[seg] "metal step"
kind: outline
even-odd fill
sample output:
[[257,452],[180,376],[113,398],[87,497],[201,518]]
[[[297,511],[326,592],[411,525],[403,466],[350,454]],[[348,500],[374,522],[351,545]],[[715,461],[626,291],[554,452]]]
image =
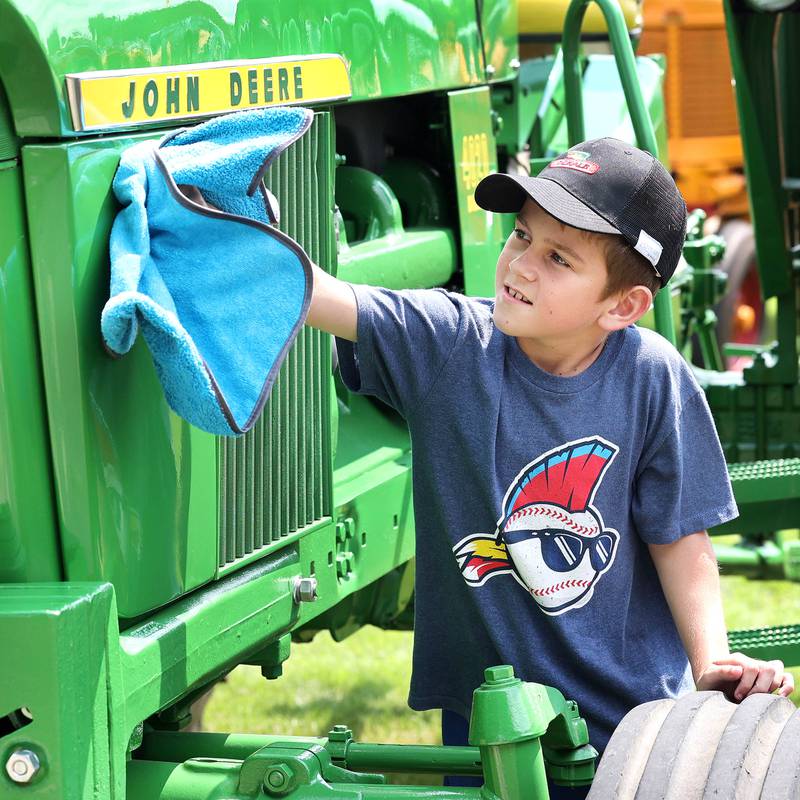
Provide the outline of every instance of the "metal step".
[[800,458],[791,458],[729,464],[728,467],[736,498],[738,503],[761,502],[795,498],[800,498]]
[[800,458],[787,458],[727,464],[736,501],[740,512],[739,518],[716,528],[711,531],[713,535],[768,533],[797,527],[800,519]]
[[789,666],[800,666],[800,624],[796,625],[769,627],[728,632],[728,639],[731,652],[742,652],[753,658],[765,660],[779,659]]

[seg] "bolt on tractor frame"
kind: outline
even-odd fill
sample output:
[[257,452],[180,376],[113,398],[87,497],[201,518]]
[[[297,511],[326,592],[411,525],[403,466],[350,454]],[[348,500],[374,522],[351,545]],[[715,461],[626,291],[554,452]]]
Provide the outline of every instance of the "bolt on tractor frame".
[[[556,688],[521,683],[507,666],[490,667],[474,698],[469,748],[362,744],[342,725],[321,739],[187,732],[193,703],[237,664],[259,664],[266,679],[278,678],[293,645],[324,629],[340,640],[365,624],[408,629],[413,617],[414,540],[409,436],[401,419],[368,399],[350,394],[334,373],[330,337],[304,329],[286,360],[260,422],[241,439],[216,438],[191,427],[169,410],[143,343],[117,362],[100,345],[99,316],[108,291],[108,236],[117,207],[110,187],[121,153],[131,145],[226,111],[292,102],[315,109],[312,129],[273,163],[264,177],[282,209],[280,225],[323,268],[347,280],[399,288],[443,286],[488,295],[506,223],[476,207],[473,192],[482,175],[495,170],[538,169],[572,142],[606,133],[628,139],[666,160],[661,60],[633,55],[637,10],[601,0],[593,34],[611,42],[612,54],[582,55],[579,43],[588,0],[575,0],[554,26],[528,1],[518,31],[516,3],[427,0],[387,6],[374,0],[156,3],[80,4],[0,0],[0,553],[0,633],[7,646],[0,667],[0,796],[78,800],[361,797],[547,798],[547,779],[569,786],[592,782],[595,754],[579,709]],[[702,215],[692,217],[684,260],[649,322],[690,358],[698,341],[697,371],[717,421],[743,517],[712,533],[741,534],[742,541],[717,546],[723,564],[744,574],[800,577],[798,544],[781,533],[800,520],[800,398],[797,343],[798,310],[796,117],[791,82],[798,73],[797,18],[787,3],[726,4],[763,292],[778,301],[777,343],[749,350],[754,364],[742,374],[723,371],[712,309],[725,290],[718,265],[725,243],[703,232]],[[623,797],[656,780],[648,765],[670,762],[657,745],[661,723],[689,710],[662,706],[623,722],[625,765],[603,759],[592,797]],[[800,664],[800,626],[732,633],[732,646],[758,656]],[[388,786],[381,772],[484,775],[483,788]],[[761,735],[773,707],[750,705],[735,729]],[[724,735],[731,705],[698,695],[697,705]],[[520,62],[519,41],[561,41],[561,49]],[[703,768],[714,782],[713,750]]]

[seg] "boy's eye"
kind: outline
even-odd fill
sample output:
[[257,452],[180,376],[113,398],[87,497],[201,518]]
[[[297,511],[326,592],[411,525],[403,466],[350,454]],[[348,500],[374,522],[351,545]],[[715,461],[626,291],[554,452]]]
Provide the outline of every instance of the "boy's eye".
[[513,232],[514,238],[524,241],[530,241],[530,237],[528,235],[524,230],[519,228],[515,228]]
[[550,256],[554,262],[562,266],[570,267],[571,265],[565,260],[560,256],[560,254],[555,251],[551,251]]

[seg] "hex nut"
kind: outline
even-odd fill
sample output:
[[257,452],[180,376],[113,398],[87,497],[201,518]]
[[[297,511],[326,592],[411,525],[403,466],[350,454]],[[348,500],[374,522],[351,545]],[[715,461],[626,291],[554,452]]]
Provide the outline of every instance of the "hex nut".
[[337,572],[337,577],[341,578],[345,578],[353,572],[354,566],[353,554],[349,551],[345,551],[337,556],[337,562],[336,566]]
[[347,725],[337,724],[328,732],[328,736],[329,742],[341,742],[348,743],[353,737],[351,729],[349,729]]
[[7,774],[14,783],[24,784],[29,783],[38,773],[41,767],[38,755],[33,751],[28,749],[20,748],[11,753],[5,765]]
[[296,604],[303,602],[314,602],[317,598],[317,579],[313,577],[295,577],[292,584],[292,593],[293,599]]
[[504,683],[515,678],[513,666],[509,665],[502,665],[486,668],[484,674],[485,682],[488,684],[495,684],[495,685]]
[[266,792],[272,795],[282,795],[287,793],[292,789],[294,776],[292,771],[286,764],[275,764],[268,769],[264,781],[264,788]]

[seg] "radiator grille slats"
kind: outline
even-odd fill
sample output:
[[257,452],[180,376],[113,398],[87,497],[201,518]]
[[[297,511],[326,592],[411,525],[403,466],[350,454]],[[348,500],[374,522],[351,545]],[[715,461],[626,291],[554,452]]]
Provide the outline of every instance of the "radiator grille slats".
[[[221,437],[218,441],[219,568],[230,567],[330,514],[329,502],[330,492],[327,405],[328,376],[330,365],[328,336],[309,328],[302,329],[284,362],[260,420],[247,435],[236,438]],[[278,158],[268,170],[265,181],[277,198],[281,209],[280,229],[300,243],[313,261],[325,266],[329,252],[330,216],[319,212],[328,207],[325,159],[329,157],[325,143],[327,121],[319,115],[307,134]]]

